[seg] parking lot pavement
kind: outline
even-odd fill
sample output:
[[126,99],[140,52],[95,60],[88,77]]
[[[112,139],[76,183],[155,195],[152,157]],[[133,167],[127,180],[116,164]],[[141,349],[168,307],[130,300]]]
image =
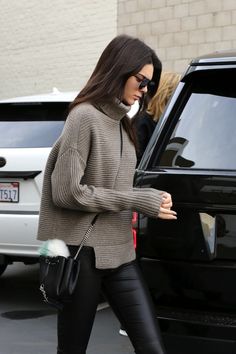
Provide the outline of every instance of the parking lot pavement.
[[[52,354],[56,353],[56,312],[42,302],[41,295],[38,289],[38,266],[25,266],[19,263],[16,263],[9,267],[0,279],[0,354]],[[133,353],[132,347],[127,337],[123,337],[118,334],[119,328],[119,323],[109,307],[100,304],[100,309],[97,313],[87,353],[90,354],[103,354],[107,353],[118,354],[129,354]]]

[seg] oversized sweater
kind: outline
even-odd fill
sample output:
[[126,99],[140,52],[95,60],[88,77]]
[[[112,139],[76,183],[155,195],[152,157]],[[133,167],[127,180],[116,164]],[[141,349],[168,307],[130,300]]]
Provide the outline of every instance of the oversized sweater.
[[132,211],[141,212],[150,217],[157,217],[161,201],[161,192],[151,188],[133,188],[133,179],[136,162],[135,150],[121,124],[121,120],[130,108],[121,103],[114,103],[108,104],[102,104],[96,107],[87,103],[80,104],[71,111],[66,121],[62,134],[54,145],[47,161],[44,178],[39,220],[38,239],[43,240],[55,238],[62,239],[69,245],[79,245],[94,216],[98,213],[99,215],[86,245],[94,248],[95,253],[96,267],[100,269],[114,268],[131,261],[135,258],[131,225]]

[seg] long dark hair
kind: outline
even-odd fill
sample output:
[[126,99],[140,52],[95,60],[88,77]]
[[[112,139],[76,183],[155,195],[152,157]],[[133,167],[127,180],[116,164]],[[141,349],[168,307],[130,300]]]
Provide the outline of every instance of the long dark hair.
[[[90,102],[92,105],[100,102],[112,102],[115,98],[122,99],[123,92],[125,84],[129,77],[136,74],[147,64],[153,64],[154,67],[153,80],[155,84],[149,94],[151,98],[155,93],[159,84],[162,66],[161,62],[153,50],[142,41],[140,39],[131,37],[127,35],[119,35],[112,40],[104,50],[100,57],[96,66],[90,78],[85,86],[71,104],[68,110],[72,110],[77,105],[83,102]],[[129,118],[125,116],[122,121],[123,126],[132,142],[135,144],[135,135]]]

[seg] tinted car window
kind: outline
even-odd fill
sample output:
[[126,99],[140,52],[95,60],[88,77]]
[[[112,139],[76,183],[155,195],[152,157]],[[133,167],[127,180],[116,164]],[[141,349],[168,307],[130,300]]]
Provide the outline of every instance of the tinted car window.
[[163,167],[213,169],[236,169],[236,159],[234,158],[236,149],[236,141],[235,137],[236,125],[236,92],[234,88],[235,76],[230,73],[218,74],[217,71],[209,75],[197,74],[188,92],[187,97],[174,129],[161,157],[159,165]]
[[60,102],[56,103],[42,103],[34,104],[36,103],[18,104],[0,104],[0,129],[1,135],[0,144],[0,148],[28,148],[47,147],[51,147],[61,133],[67,113],[68,103],[63,103]]

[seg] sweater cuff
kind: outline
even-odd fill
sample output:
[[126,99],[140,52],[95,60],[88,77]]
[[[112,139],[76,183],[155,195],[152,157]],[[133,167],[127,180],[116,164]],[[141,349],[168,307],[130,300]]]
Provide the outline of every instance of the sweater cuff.
[[151,188],[133,188],[135,200],[133,206],[133,210],[146,215],[153,218],[157,218],[160,210],[160,208],[162,201],[162,195],[163,191],[158,190]]

